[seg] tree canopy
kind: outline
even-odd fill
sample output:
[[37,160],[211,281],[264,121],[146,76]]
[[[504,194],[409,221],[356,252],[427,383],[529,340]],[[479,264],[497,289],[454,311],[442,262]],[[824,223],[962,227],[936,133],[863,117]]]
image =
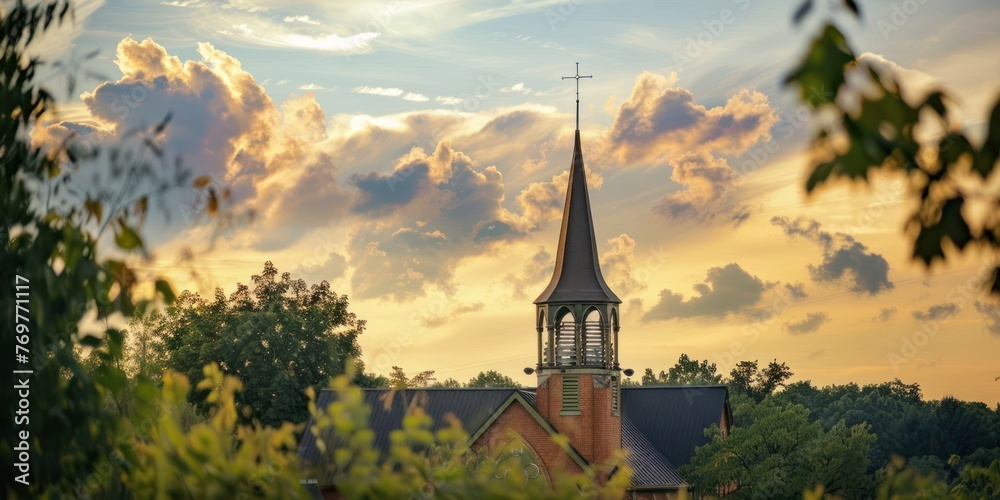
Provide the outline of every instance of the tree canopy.
[[274,427],[282,422],[303,422],[308,418],[307,401],[304,391],[307,387],[322,386],[333,376],[344,373],[348,363],[361,354],[357,339],[365,329],[365,322],[348,310],[348,297],[334,293],[326,281],[309,286],[302,279],[292,279],[289,273],[280,274],[269,260],[260,274],[252,277],[253,289],[240,283],[228,298],[219,288],[212,300],[205,300],[197,294],[184,291],[166,311],[162,323],[162,349],[168,354],[166,363],[169,368],[184,374],[194,383],[201,381],[203,365],[217,363],[224,373],[239,377],[244,387],[237,400],[240,407],[252,409],[252,417]]

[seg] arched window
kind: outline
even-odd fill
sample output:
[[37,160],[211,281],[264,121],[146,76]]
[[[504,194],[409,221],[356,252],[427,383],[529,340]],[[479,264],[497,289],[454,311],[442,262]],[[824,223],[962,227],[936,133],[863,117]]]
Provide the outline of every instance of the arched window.
[[583,348],[584,364],[590,366],[603,366],[605,363],[605,349],[606,345],[604,337],[604,323],[603,318],[597,309],[590,309],[585,316],[583,330]]
[[576,352],[576,329],[575,318],[569,309],[563,308],[557,315],[555,338],[555,356],[556,364],[562,366],[569,365],[573,365],[577,363]]

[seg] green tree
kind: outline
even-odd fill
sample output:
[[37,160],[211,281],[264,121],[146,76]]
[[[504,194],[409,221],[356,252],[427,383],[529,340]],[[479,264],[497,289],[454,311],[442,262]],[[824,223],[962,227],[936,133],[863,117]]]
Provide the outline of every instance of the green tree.
[[[946,259],[945,248],[950,247],[958,251],[981,251],[996,256],[1000,251],[1000,192],[991,185],[1000,153],[1000,100],[989,111],[987,127],[981,141],[966,133],[955,117],[951,104],[957,97],[936,89],[917,99],[904,99],[903,87],[896,76],[859,61],[846,37],[832,20],[826,21],[798,64],[788,76],[786,82],[797,87],[802,101],[811,107],[815,116],[823,116],[812,142],[814,162],[806,182],[806,190],[810,193],[836,179],[843,178],[867,182],[875,169],[902,172],[911,192],[919,201],[905,226],[912,242],[912,257],[928,265]],[[807,15],[814,0],[806,0],[795,15],[796,23]],[[991,292],[1000,294],[998,267],[993,269]],[[843,6],[860,17],[855,0],[843,0]],[[974,213],[966,204],[972,199],[984,209]],[[922,141],[917,132],[932,134],[932,139]],[[848,74],[855,76],[848,86]]]
[[651,368],[646,368],[641,379],[641,385],[697,385],[718,384],[722,383],[722,375],[717,373],[716,365],[705,360],[700,361],[695,359],[691,359],[687,354],[680,354],[677,363],[666,371],[661,371],[656,376]]
[[723,437],[718,427],[714,426],[705,433],[712,438],[709,443],[697,449],[689,464],[682,466],[679,472],[692,484],[696,493],[734,498],[791,498],[800,496],[804,490],[822,485],[827,493],[850,498],[863,496],[871,491],[871,479],[866,473],[867,454],[876,439],[864,424],[850,427],[841,422],[825,433],[818,422],[810,421],[807,408],[793,404],[778,405],[769,398],[758,404],[746,399],[734,409],[739,422],[748,422],[733,428],[729,436]]
[[424,388],[428,387],[433,379],[434,370],[423,371],[413,376],[412,378],[407,376],[402,368],[398,366],[392,366],[392,370],[388,378],[388,386],[399,389],[412,388]]
[[518,388],[522,386],[513,379],[494,370],[490,370],[485,372],[481,372],[471,379],[466,385],[467,387],[486,388]]
[[727,384],[731,390],[748,395],[758,402],[771,395],[780,387],[785,385],[785,381],[794,375],[784,362],[779,364],[775,359],[763,369],[758,368],[758,360],[753,361],[740,361],[732,371]]
[[[169,352],[168,366],[196,382],[200,381],[204,364],[217,363],[225,373],[240,378],[245,389],[236,397],[239,407],[252,409],[252,416],[266,425],[277,426],[284,422],[304,422],[308,417],[305,388],[323,384],[332,376],[344,373],[348,362],[361,353],[356,339],[364,331],[365,323],[348,310],[348,297],[332,293],[327,281],[309,287],[303,280],[293,280],[287,272],[278,277],[278,271],[269,260],[260,275],[253,275],[254,289],[238,283],[236,291],[227,298],[218,288],[213,301],[206,301],[196,294],[184,291],[166,311],[162,327],[164,348]],[[201,404],[201,398],[194,395],[194,402]]]
[[449,378],[445,380],[438,382],[434,382],[430,387],[441,388],[459,388],[463,387],[460,382],[453,378]]

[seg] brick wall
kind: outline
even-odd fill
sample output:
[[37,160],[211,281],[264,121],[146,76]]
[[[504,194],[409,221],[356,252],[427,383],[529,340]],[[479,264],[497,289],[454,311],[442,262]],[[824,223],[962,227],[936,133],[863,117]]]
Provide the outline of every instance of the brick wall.
[[536,402],[540,413],[550,421],[559,433],[567,436],[574,447],[588,462],[599,466],[607,463],[621,447],[621,424],[620,417],[612,414],[612,387],[594,387],[595,376],[590,374],[570,375],[579,377],[581,415],[561,415],[562,403],[562,384],[564,374],[554,374],[536,390]]
[[570,456],[552,440],[549,434],[528,412],[525,408],[517,403],[510,405],[488,429],[488,430],[473,443],[472,449],[478,449],[486,445],[492,450],[498,450],[510,442],[511,438],[508,429],[514,431],[522,437],[540,459],[542,463],[538,464],[543,475],[548,479],[550,471],[578,473],[583,471]]

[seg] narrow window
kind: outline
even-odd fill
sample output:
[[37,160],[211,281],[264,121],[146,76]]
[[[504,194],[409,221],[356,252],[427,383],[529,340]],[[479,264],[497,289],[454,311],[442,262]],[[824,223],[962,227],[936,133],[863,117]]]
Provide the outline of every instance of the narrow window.
[[581,414],[580,407],[580,396],[579,377],[575,376],[564,376],[562,379],[562,402],[561,415],[577,415]]
[[618,416],[619,412],[620,390],[620,385],[619,381],[617,377],[611,377],[612,400],[611,404],[612,408],[612,415]]

